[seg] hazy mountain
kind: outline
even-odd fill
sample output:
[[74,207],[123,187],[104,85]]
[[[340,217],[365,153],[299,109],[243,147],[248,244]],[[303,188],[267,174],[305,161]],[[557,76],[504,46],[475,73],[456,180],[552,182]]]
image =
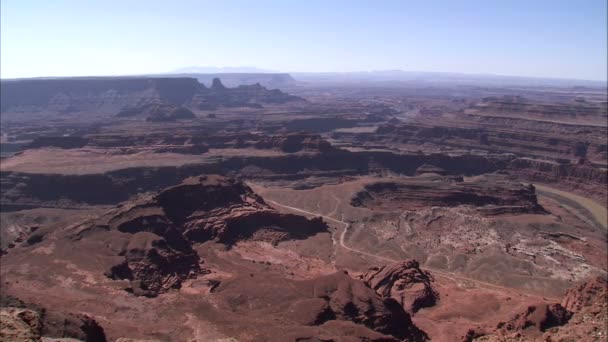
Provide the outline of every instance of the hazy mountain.
[[360,83],[393,83],[397,82],[408,83],[425,83],[426,85],[441,84],[452,84],[486,86],[553,86],[568,87],[575,86],[598,87],[606,87],[606,81],[598,81],[567,79],[512,76],[484,74],[470,74],[443,72],[424,72],[393,70],[381,70],[379,71],[335,72],[292,72],[290,73],[297,81],[316,84],[319,83],[329,84]]
[[262,69],[256,67],[250,66],[224,67],[200,66],[190,66],[188,67],[180,68],[173,71],[169,72],[170,74],[181,73],[197,73],[206,74],[229,73],[276,73],[277,71]]

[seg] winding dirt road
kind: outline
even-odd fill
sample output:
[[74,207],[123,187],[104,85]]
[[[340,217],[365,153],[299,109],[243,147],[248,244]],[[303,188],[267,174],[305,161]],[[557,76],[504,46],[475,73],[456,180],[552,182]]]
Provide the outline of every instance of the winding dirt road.
[[[331,217],[308,211],[298,208],[282,204],[272,200],[266,200],[275,205],[294,211],[318,217],[343,225],[343,229],[340,235],[339,242],[340,246],[345,249],[354,253],[390,262],[398,262],[399,260],[388,258],[363,251],[350,247],[345,244],[345,237],[350,226],[349,223]],[[561,301],[560,298],[541,296],[506,287],[455,274],[426,267],[419,267],[423,270],[431,272],[436,275],[446,278],[456,283],[460,282],[470,282],[485,287],[504,291],[515,292],[521,295],[549,300]]]

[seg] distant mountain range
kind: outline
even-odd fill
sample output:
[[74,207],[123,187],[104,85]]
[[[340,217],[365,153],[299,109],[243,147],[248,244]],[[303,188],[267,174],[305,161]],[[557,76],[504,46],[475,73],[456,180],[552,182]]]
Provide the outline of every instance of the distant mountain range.
[[[432,87],[449,86],[502,87],[576,87],[607,88],[608,82],[602,81],[514,76],[483,74],[471,74],[440,72],[420,72],[396,70],[363,71],[353,72],[280,72],[254,67],[221,67],[193,66],[178,69],[170,72],[140,75],[113,76],[113,78],[139,78],[144,77],[159,78],[195,78],[203,84],[210,85],[214,78],[219,78],[227,86],[232,87],[258,84],[273,89],[288,89],[293,87],[320,86],[363,86],[367,85],[378,86]],[[41,77],[32,79],[61,79],[65,78],[82,79],[98,78],[92,75],[91,77]]]
[[317,84],[353,84],[362,83],[409,84],[442,85],[498,86],[546,86],[569,87],[581,86],[584,87],[606,87],[607,81],[576,80],[572,79],[546,78],[481,74],[471,74],[440,72],[417,72],[397,70],[386,70],[381,71],[340,72],[325,72],[315,73],[307,72],[301,73],[297,72],[289,73],[296,81]]
[[194,77],[203,83],[209,83],[212,78],[219,77],[222,81],[231,86],[259,83],[265,86],[281,88],[300,85],[352,85],[370,83],[378,85],[407,85],[424,84],[428,86],[441,85],[498,86],[545,86],[568,87],[607,87],[607,81],[599,81],[568,79],[496,75],[488,74],[471,74],[444,72],[423,72],[396,70],[359,71],[351,72],[280,72],[248,66],[240,67],[217,67],[196,66],[179,69],[163,75],[169,76]]
[[280,73],[280,72],[248,66],[226,67],[197,66],[191,66],[187,67],[178,69],[167,73],[170,74],[206,74],[229,73]]

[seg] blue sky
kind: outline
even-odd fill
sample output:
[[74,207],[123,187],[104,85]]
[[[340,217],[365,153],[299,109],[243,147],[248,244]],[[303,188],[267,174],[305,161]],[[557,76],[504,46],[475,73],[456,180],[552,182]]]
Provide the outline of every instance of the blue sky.
[[398,69],[410,71],[437,71],[603,80],[607,78],[607,0],[456,0],[398,1],[330,0],[181,1],[129,0],[55,0],[51,1],[1,0],[1,77],[112,75],[163,72],[190,66],[248,66],[281,71],[353,71]]

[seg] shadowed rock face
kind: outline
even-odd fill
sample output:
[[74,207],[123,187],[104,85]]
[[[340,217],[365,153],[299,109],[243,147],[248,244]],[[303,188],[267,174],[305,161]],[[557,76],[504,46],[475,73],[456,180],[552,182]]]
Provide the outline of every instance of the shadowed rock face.
[[[0,193],[2,205],[0,209],[5,210],[11,205],[37,205],[54,206],[60,199],[91,204],[112,204],[128,200],[130,196],[143,191],[156,191],[179,182],[187,177],[204,173],[221,173],[240,172],[249,179],[255,180],[286,177],[299,179],[316,175],[351,175],[368,174],[372,172],[372,161],[387,170],[408,175],[414,175],[417,168],[425,163],[439,166],[450,174],[476,175],[495,171],[506,166],[506,160],[469,155],[462,156],[397,154],[382,152],[352,152],[336,149],[326,153],[308,154],[290,154],[278,157],[238,157],[226,158],[216,163],[191,164],[175,167],[164,167],[152,168],[146,167],[117,170],[101,174],[71,175],[27,173],[8,171],[0,171],[2,186]],[[158,143],[157,139],[134,138],[132,143],[139,145],[153,144],[178,144],[182,142],[166,138]],[[95,144],[106,146],[121,146],[130,142],[117,141],[110,137],[98,137]],[[262,168],[268,172],[247,174],[242,169],[252,166]],[[214,141],[210,141],[209,145],[214,146]],[[237,139],[232,135],[230,139]]]
[[529,306],[525,312],[515,315],[510,321],[499,324],[498,328],[508,331],[520,331],[532,327],[543,332],[553,327],[565,325],[573,314],[559,304],[540,304],[538,305]]
[[38,137],[33,142],[28,145],[28,148],[52,147],[56,147],[64,149],[79,148],[84,147],[89,141],[89,139],[81,137]]
[[378,182],[366,185],[364,189],[355,195],[351,201],[351,205],[372,208],[396,208],[412,210],[432,206],[449,206],[468,205],[481,208],[488,214],[512,211],[521,212],[543,212],[542,207],[538,204],[534,187],[530,185],[526,186],[497,175],[487,175],[474,180],[463,182],[458,179],[447,177],[429,177],[391,182]]
[[433,289],[432,284],[433,279],[429,273],[421,270],[419,264],[416,260],[407,260],[405,261],[380,267],[372,267],[363,277],[364,282],[381,296],[385,298],[392,298],[399,302],[407,312],[414,313],[422,308],[433,306],[439,298],[439,294]]
[[196,118],[195,114],[187,108],[177,106],[167,103],[154,103],[141,106],[123,109],[115,116],[120,117],[146,117],[146,121],[175,121],[183,119],[192,119]]
[[140,102],[162,101],[178,105],[188,103],[201,86],[195,79],[187,78],[125,78],[99,77],[94,78],[33,79],[1,81],[1,89],[2,111],[14,111],[24,109],[42,110],[63,112],[69,109],[73,111],[80,111],[98,108],[120,108]]
[[299,133],[291,133],[289,134],[270,137],[265,137],[254,145],[256,148],[267,149],[278,149],[284,152],[291,153],[301,151],[305,151],[326,152],[332,149],[332,145],[317,134]]
[[133,294],[153,297],[172,288],[179,288],[183,279],[191,278],[200,272],[198,255],[184,243],[180,241],[181,246],[173,247],[163,238],[153,233],[147,232],[137,232],[131,237],[126,248],[123,252],[125,260],[121,263],[113,266],[107,274],[108,277],[115,279],[127,279],[131,281]]
[[202,242],[214,239],[223,243],[231,244],[242,239],[252,239],[275,243],[287,239],[298,239],[307,237],[326,230],[326,225],[319,218],[309,220],[301,216],[280,213],[270,207],[248,187],[242,183],[220,176],[205,176],[189,178],[180,185],[166,189],[156,197],[156,201],[161,205],[166,216],[176,224],[180,224],[182,233],[191,241]]

